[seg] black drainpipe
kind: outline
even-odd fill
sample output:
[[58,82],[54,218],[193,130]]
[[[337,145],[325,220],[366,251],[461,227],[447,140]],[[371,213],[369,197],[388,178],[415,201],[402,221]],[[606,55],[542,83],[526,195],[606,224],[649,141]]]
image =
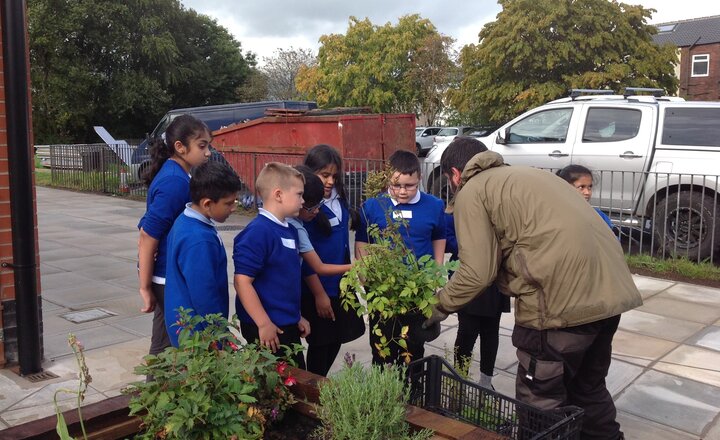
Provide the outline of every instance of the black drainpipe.
[[18,356],[21,376],[41,372],[41,351],[39,325],[40,321],[36,277],[36,251],[33,189],[29,115],[30,115],[26,31],[26,3],[22,0],[5,0],[0,2],[2,21],[3,54],[7,123],[9,178],[13,255],[13,262],[7,265],[14,270],[17,319]]

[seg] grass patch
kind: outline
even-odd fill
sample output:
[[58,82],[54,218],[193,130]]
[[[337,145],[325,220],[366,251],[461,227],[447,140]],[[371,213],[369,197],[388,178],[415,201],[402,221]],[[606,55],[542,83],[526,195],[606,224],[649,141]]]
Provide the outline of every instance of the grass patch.
[[41,186],[52,186],[51,177],[51,170],[46,168],[39,168],[35,167],[35,184]]
[[655,272],[660,276],[667,274],[675,274],[692,279],[720,281],[720,268],[710,262],[702,262],[698,263],[690,260],[684,257],[665,259],[658,258],[645,254],[637,255],[626,255],[626,260],[629,267],[647,270]]

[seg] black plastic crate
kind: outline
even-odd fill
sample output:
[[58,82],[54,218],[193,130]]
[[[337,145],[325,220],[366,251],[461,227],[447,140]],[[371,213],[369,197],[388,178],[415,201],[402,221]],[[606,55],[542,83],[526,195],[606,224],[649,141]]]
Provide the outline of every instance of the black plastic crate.
[[539,409],[485,388],[460,376],[446,360],[436,355],[432,355],[413,362],[408,366],[408,379],[411,387],[410,403],[428,410],[469,423],[512,439],[532,440],[547,439],[579,439],[582,425],[583,410],[575,405],[547,411]]

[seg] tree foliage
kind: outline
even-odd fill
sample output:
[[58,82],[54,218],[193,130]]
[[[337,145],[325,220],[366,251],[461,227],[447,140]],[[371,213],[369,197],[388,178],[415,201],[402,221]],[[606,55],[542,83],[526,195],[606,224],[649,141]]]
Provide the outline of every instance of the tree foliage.
[[297,88],[309,98],[317,100],[321,106],[369,106],[379,112],[437,113],[449,81],[452,64],[449,56],[450,38],[439,34],[430,21],[416,14],[401,17],[397,24],[373,25],[366,17],[363,21],[351,16],[346,34],[321,35],[317,66],[301,67],[296,83]]
[[304,98],[302,94],[298,91],[295,84],[296,78],[301,67],[311,67],[317,64],[316,56],[311,49],[295,49],[291,47],[288,49],[280,49],[275,52],[274,56],[264,58],[265,65],[259,69],[265,76],[267,83],[268,100],[299,100]]
[[565,95],[570,88],[605,88],[618,91],[626,86],[663,88],[669,92],[674,92],[677,82],[673,73],[678,58],[671,46],[658,47],[651,39],[656,32],[655,27],[646,23],[653,10],[609,0],[498,0],[503,10],[497,15],[497,20],[486,25],[479,34],[480,44],[466,46],[461,50],[460,60],[463,76],[461,87],[450,95],[451,104],[461,113],[480,120],[505,121],[528,109]]
[[226,103],[236,100],[235,91],[246,79],[255,60],[252,54],[243,55],[240,45],[226,30],[208,17],[186,9],[176,0],[130,0],[122,2],[106,0],[29,0],[28,7],[34,133],[37,143],[96,141],[92,125],[103,125],[117,137],[138,138],[148,131],[169,108]]

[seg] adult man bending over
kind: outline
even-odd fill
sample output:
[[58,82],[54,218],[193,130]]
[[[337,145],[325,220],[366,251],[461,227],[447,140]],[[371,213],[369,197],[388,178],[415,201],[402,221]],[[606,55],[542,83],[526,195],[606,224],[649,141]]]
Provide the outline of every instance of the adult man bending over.
[[618,326],[621,313],[641,305],[642,301],[628,269],[619,243],[605,223],[575,189],[548,171],[519,166],[507,166],[500,155],[473,138],[456,138],[441,156],[441,167],[456,195],[447,210],[453,212],[459,248],[460,266],[444,289],[438,294],[439,302],[425,326],[441,321],[450,313],[459,309],[496,280],[500,291],[515,296],[515,326],[512,337],[519,362],[516,380],[516,398],[545,410],[575,404],[585,410],[581,439],[623,439],[616,417],[616,410],[605,381],[611,361],[611,343]]

